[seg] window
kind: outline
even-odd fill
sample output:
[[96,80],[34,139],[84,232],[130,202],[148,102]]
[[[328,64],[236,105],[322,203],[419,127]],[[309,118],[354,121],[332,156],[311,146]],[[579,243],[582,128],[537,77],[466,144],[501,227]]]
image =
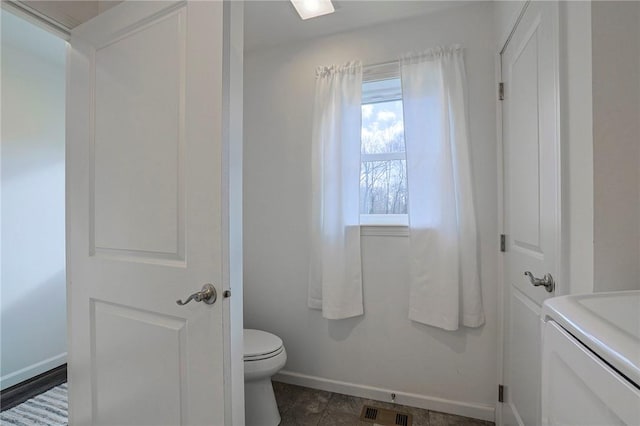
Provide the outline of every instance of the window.
[[407,212],[408,196],[401,82],[397,74],[391,77],[364,80],[362,88],[361,168],[360,179],[360,224],[365,225],[407,225],[408,221]]

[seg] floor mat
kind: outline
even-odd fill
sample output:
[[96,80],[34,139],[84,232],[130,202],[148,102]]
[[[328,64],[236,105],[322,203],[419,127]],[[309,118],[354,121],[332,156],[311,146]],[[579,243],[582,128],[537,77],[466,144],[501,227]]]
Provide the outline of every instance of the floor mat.
[[35,425],[58,426],[66,426],[68,423],[68,403],[67,384],[65,383],[44,393],[30,399],[21,404],[0,413],[0,425],[5,426],[31,426]]

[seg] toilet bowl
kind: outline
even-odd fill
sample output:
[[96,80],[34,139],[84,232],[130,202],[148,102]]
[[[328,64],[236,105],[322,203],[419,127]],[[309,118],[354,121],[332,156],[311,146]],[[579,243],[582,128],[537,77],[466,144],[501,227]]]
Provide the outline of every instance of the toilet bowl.
[[244,329],[244,370],[245,392],[245,422],[247,426],[275,426],[279,424],[281,419],[275,398],[271,381],[272,376],[284,367],[287,358],[285,349],[282,341],[279,337],[265,331],[250,329]]

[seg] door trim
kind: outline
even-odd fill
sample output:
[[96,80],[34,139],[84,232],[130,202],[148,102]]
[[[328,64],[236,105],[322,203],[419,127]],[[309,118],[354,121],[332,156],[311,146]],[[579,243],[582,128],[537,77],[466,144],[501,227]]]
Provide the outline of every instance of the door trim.
[[[499,98],[497,90],[498,86],[503,81],[502,70],[502,55],[529,3],[527,0],[522,6],[521,10],[515,15],[509,29],[498,41],[494,58],[495,64],[495,82],[496,128],[497,178],[497,202],[498,234],[503,236],[505,232],[504,221],[504,163],[503,140],[503,126],[502,122],[503,112],[503,101]],[[497,300],[498,315],[497,364],[496,388],[504,383],[504,373],[503,369],[504,357],[504,335],[505,329],[504,306],[504,252],[499,249],[498,262],[498,277],[497,285],[498,289]],[[504,425],[503,412],[503,406],[508,402],[500,402],[496,391],[495,408],[495,423],[499,426]],[[496,251],[498,248],[498,240],[496,235]]]
[[243,58],[244,36],[244,2],[223,1],[223,87],[222,94],[225,107],[222,116],[222,133],[223,165],[222,169],[223,203],[226,207],[222,213],[222,240],[226,242],[224,246],[222,268],[224,291],[222,295],[223,321],[228,321],[230,325],[223,327],[223,337],[226,350],[223,355],[225,386],[225,425],[245,424],[244,379],[243,306],[243,191]]

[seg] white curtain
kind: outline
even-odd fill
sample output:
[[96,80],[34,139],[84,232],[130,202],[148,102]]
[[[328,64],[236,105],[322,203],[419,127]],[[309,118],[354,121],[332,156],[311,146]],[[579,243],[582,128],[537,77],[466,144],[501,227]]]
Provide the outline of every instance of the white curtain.
[[310,308],[321,309],[324,317],[332,320],[362,315],[363,309],[359,214],[360,152],[362,67],[360,62],[354,61],[340,67],[322,67],[317,70],[312,146],[312,212],[308,304]]
[[478,327],[484,323],[478,265],[477,234],[472,188],[469,137],[466,114],[466,79],[462,48],[456,46],[449,48],[438,48],[419,54],[408,55],[401,59],[401,70],[409,197],[410,249],[410,296],[409,319],[448,330],[457,330],[459,326]]

